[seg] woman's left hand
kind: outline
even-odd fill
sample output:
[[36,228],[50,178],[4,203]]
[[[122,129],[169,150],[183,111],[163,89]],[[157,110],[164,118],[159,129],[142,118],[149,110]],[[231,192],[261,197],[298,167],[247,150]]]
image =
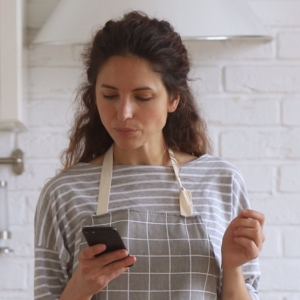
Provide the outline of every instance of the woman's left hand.
[[263,232],[263,227],[265,218],[263,214],[259,212],[252,210],[246,209],[248,210],[242,210],[238,216],[234,219],[232,221],[225,232],[223,237],[222,248],[222,265],[223,269],[228,267],[229,269],[238,267],[244,264],[253,259],[257,258],[262,248],[262,245],[265,239]]

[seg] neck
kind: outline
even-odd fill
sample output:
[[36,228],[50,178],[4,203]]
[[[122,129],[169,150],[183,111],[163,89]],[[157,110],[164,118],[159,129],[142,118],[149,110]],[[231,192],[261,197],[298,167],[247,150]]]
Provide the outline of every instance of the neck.
[[114,165],[154,165],[167,166],[171,166],[171,163],[169,155],[168,150],[163,144],[159,147],[155,147],[155,149],[150,149],[145,146],[135,149],[125,149],[119,148],[115,143],[113,150],[114,158]]

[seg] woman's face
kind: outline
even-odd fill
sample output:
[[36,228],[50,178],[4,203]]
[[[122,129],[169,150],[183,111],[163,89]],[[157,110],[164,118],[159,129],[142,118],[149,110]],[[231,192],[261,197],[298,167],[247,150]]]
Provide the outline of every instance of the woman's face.
[[179,95],[171,99],[158,73],[153,72],[150,65],[146,60],[132,56],[112,56],[104,65],[101,69],[97,77],[96,86],[96,102],[102,123],[118,147],[125,149],[136,149],[140,147],[161,147],[163,140],[162,130],[166,122],[168,112],[173,112],[176,108],[179,101]]

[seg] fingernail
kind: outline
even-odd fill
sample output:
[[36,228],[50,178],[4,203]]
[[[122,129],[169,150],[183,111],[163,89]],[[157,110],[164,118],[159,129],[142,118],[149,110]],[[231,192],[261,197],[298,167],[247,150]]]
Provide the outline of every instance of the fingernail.
[[97,250],[101,251],[105,249],[106,248],[105,244],[100,244],[98,245],[97,246]]
[[120,256],[124,256],[125,254],[125,256],[129,254],[128,253],[127,250],[123,249],[125,250],[121,250],[119,253]]

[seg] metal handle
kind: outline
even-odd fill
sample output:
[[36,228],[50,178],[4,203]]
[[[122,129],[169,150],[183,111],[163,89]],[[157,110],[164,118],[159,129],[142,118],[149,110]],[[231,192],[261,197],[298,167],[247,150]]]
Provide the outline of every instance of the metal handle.
[[19,149],[17,149],[12,152],[11,157],[5,158],[0,158],[0,164],[12,164],[13,170],[15,174],[19,175],[23,173],[24,169],[23,157],[24,155],[23,151]]
[[13,252],[13,250],[7,247],[0,247],[0,254],[5,253],[3,254],[8,254],[12,252]]
[[11,239],[11,232],[9,231],[0,231],[0,239],[5,239],[3,240]]
[[[0,239],[5,240],[11,239],[11,232],[7,231],[0,231]],[[0,254],[7,254],[13,252],[13,250],[6,246],[1,246],[0,249]]]

